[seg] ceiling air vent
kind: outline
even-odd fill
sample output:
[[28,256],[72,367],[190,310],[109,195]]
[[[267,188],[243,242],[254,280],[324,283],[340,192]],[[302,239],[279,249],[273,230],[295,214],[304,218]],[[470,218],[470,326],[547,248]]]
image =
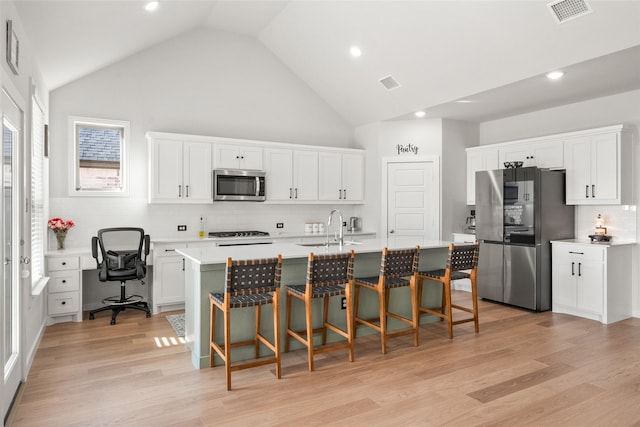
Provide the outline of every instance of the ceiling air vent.
[[382,85],[388,90],[391,90],[400,87],[400,85],[395,78],[390,75],[384,77],[379,80]]
[[552,14],[558,23],[562,23],[593,12],[591,8],[587,2],[583,0],[557,0],[547,4]]

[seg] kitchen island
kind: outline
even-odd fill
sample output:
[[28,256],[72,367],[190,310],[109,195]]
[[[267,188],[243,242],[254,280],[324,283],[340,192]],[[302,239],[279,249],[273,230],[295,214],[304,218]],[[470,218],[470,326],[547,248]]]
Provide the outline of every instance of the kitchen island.
[[[356,244],[313,247],[290,243],[280,243],[265,245],[184,248],[175,250],[185,257],[185,339],[191,351],[193,366],[199,369],[209,366],[209,292],[224,292],[226,262],[228,257],[235,259],[253,259],[274,257],[281,253],[283,260],[281,286],[305,283],[308,253],[325,254],[355,251],[354,273],[356,277],[379,275],[382,248],[386,247],[390,249],[412,248],[417,245],[421,246],[419,270],[445,267],[449,241],[427,241],[418,237],[395,237],[397,238],[364,240]],[[234,309],[231,316],[233,341],[249,339],[253,336],[255,317],[253,308]],[[406,316],[410,316],[410,300],[408,287],[391,290],[390,309]],[[377,296],[370,292],[361,292],[360,311],[364,316],[375,317],[378,309]],[[340,327],[345,327],[345,313],[339,302],[331,300],[330,305],[329,319]],[[438,286],[425,287],[423,305],[430,306],[440,305],[441,292]],[[304,329],[304,307],[295,300],[292,309],[292,324],[294,328]],[[247,347],[234,349],[233,360],[241,360],[253,357],[253,348]],[[262,321],[264,334],[268,337],[273,335],[272,322]],[[313,302],[314,321],[320,318],[321,304],[320,300]],[[281,289],[281,323],[285,318],[285,292]],[[402,328],[407,326],[390,318],[389,330]],[[358,331],[358,336],[374,333],[370,328],[360,327]],[[271,319],[270,305],[263,310],[263,319]],[[222,336],[222,321],[218,321],[215,326],[220,328],[216,335]],[[291,349],[302,348],[300,344],[292,340]],[[432,321],[431,316],[423,316],[421,323]],[[281,327],[281,343],[284,347],[284,327]],[[329,335],[329,341],[343,338]]]

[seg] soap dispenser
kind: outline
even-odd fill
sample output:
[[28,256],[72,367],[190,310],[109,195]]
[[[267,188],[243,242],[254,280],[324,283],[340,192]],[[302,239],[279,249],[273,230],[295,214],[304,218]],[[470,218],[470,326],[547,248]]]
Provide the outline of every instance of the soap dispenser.
[[201,239],[205,237],[205,229],[204,218],[202,215],[200,218],[199,239],[200,237]]

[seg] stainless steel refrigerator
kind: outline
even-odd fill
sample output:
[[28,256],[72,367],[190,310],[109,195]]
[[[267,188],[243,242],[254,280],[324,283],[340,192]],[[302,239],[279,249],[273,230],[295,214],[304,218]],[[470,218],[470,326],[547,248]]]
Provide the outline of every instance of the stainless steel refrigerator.
[[565,172],[544,170],[533,167],[476,172],[476,238],[481,242],[477,277],[478,297],[538,311],[551,310],[551,249],[550,240],[574,238],[574,207],[565,205]]

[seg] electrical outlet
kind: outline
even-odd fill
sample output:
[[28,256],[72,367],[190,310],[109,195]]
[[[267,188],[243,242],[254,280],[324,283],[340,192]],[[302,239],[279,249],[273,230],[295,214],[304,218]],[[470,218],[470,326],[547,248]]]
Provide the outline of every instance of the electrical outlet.
[[178,225],[177,228],[178,231],[187,231],[187,226],[185,225]]
[[342,297],[341,300],[341,309],[345,310],[346,308],[346,297]]
[[277,229],[283,229],[284,227],[284,223],[277,223],[276,226]]

